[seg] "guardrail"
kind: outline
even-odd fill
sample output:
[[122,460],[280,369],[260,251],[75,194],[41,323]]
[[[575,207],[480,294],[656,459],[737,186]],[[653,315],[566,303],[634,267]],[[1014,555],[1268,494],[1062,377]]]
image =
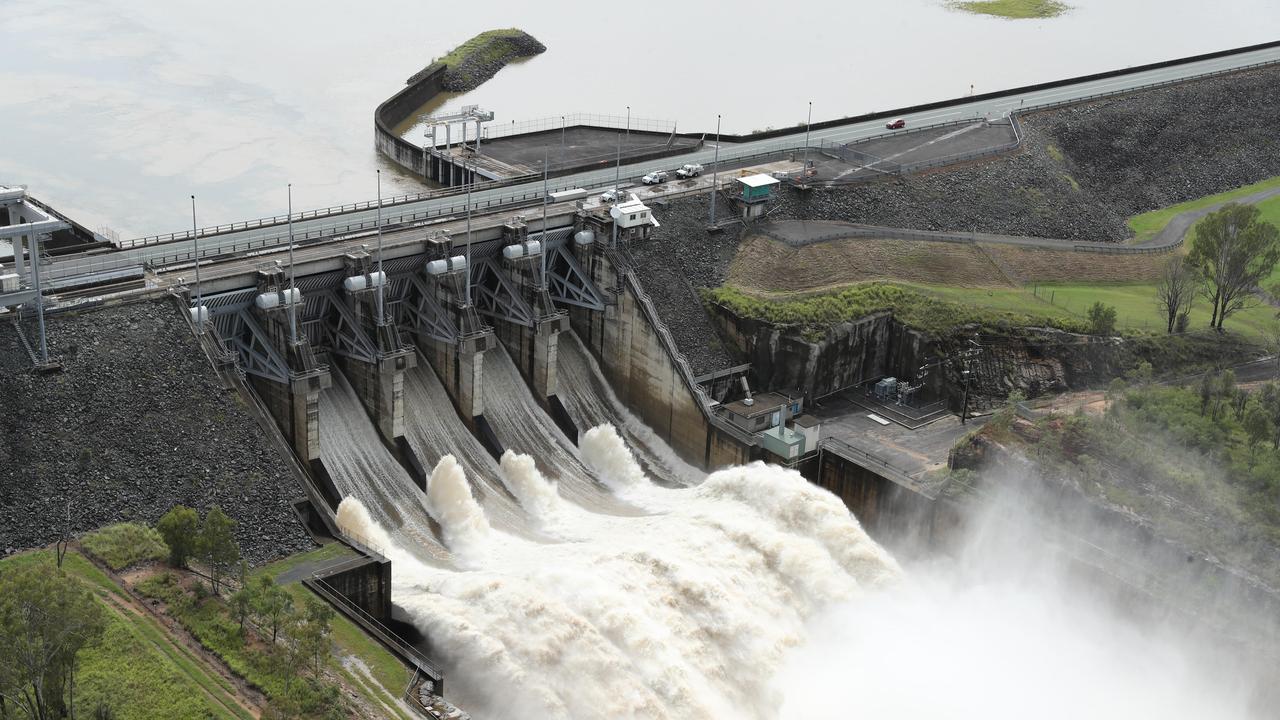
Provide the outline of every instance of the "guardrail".
[[854,446],[840,439],[827,437],[819,440],[818,449],[833,452],[841,457],[880,475],[896,483],[923,494],[928,494],[924,485],[904,471],[895,467],[882,458]]
[[687,388],[693,396],[699,408],[711,426],[729,435],[747,447],[755,446],[757,442],[754,436],[728,422],[713,411],[710,397],[698,382],[686,358],[679,348],[674,338],[658,313],[651,299],[644,290],[641,282],[628,265],[621,266],[615,262],[615,271],[627,267],[623,273],[626,284],[631,291],[643,313],[664,347]]
[[567,129],[577,126],[587,126],[629,130],[641,132],[674,133],[678,124],[671,120],[631,117],[588,113],[572,113],[562,116],[553,116],[503,124],[491,124],[482,130],[481,141],[489,140],[516,135]]

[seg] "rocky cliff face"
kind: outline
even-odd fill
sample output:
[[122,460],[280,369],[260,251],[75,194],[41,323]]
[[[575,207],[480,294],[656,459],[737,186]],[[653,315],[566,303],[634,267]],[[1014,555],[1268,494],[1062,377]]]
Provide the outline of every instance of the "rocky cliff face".
[[255,563],[313,546],[291,509],[291,500],[303,494],[285,460],[276,451],[237,393],[223,386],[171,300],[165,299],[49,317],[50,353],[65,364],[62,373],[34,376],[13,324],[0,323],[0,555],[54,541],[68,500],[75,534],[121,520],[155,521],[175,503],[203,509],[216,504],[238,522],[237,537],[246,558]]
[[999,331],[972,326],[959,328],[936,339],[896,321],[889,310],[829,327],[822,340],[808,340],[795,329],[737,316],[724,306],[712,305],[707,310],[721,339],[752,365],[755,382],[760,390],[799,390],[810,399],[885,376],[917,378],[923,366],[930,366],[925,378],[930,393],[945,393],[957,409],[963,389],[962,374],[966,368],[971,371],[970,408],[983,409],[1002,403],[1015,390],[1029,397],[1103,385],[1134,370],[1142,361],[1150,362],[1155,373],[1185,372],[1213,365],[1232,364],[1252,359],[1258,349],[1236,338],[1215,334],[1126,338],[1084,335],[1046,328],[1021,328]]
[[775,326],[763,321],[738,317],[724,307],[713,305],[709,309],[720,335],[752,364],[755,382],[761,390],[799,390],[808,398],[820,397],[841,389],[886,376],[915,377],[919,368],[935,354],[932,343],[920,333],[894,320],[891,312],[876,313],[860,319],[832,326],[821,340],[813,341],[803,337],[790,328]]

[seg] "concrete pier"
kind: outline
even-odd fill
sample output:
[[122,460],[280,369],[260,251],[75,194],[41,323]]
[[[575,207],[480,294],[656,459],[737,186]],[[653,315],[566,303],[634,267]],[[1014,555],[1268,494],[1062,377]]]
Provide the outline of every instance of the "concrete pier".
[[[403,380],[405,371],[417,365],[417,357],[413,347],[401,345],[398,329],[384,306],[380,314],[377,282],[368,282],[363,287],[343,291],[356,326],[343,328],[345,332],[362,335],[364,341],[358,349],[335,353],[335,357],[384,439],[393,445],[404,435],[404,409]],[[373,279],[377,269],[368,253],[353,253],[346,257],[346,277]],[[386,302],[385,288],[382,303]]]

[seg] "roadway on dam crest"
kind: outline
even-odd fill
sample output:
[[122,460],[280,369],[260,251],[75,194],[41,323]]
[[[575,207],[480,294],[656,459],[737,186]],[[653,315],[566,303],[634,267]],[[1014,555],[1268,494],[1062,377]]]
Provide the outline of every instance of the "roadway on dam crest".
[[[969,103],[903,115],[909,128],[956,121],[968,118],[999,117],[1021,109],[1068,103],[1100,95],[1182,80],[1280,60],[1280,47],[1264,49],[1040,90],[977,99]],[[55,261],[45,270],[53,286],[106,280],[139,275],[142,264],[192,252],[195,242],[187,239],[128,249],[97,256],[70,256]],[[722,143],[719,161],[726,165],[746,163],[769,154],[801,149],[806,145],[806,132],[800,131],[789,135],[736,144]],[[279,224],[199,238],[201,256],[233,252],[251,243],[283,243],[288,230]],[[413,221],[413,217],[465,213],[465,199],[454,192],[382,209],[382,222],[387,225]],[[294,234],[339,233],[355,225],[376,223],[377,209],[362,210],[294,221]],[[536,199],[541,192],[542,182],[475,189],[470,204],[480,210]],[[815,130],[808,134],[808,145],[851,142],[886,133],[883,121],[877,120]],[[712,142],[701,150],[675,158],[627,165],[620,170],[623,181],[632,181],[646,172],[690,161],[710,166],[716,153]],[[616,170],[612,168],[583,172],[554,179],[549,186],[552,191],[574,187],[597,188],[614,183]]]

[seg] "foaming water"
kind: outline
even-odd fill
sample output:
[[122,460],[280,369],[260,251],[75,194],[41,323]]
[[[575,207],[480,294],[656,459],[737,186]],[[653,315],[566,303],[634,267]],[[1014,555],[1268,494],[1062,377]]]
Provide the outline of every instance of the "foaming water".
[[472,495],[466,476],[461,466],[452,455],[444,455],[434,468],[429,479],[427,489],[427,508],[433,518],[440,524],[446,545],[456,553],[476,548],[485,542],[490,534],[489,522],[479,504]]
[[654,478],[671,485],[692,485],[702,481],[706,474],[680,458],[665,441],[627,408],[604,377],[599,365],[582,344],[575,332],[570,332],[559,335],[557,356],[561,379],[559,393],[571,415],[580,428],[594,427],[607,423],[613,426]]
[[[644,516],[606,516],[563,503],[531,458],[508,452],[500,461],[504,482],[531,516],[553,515],[571,531],[562,541],[534,542],[506,536],[492,539],[491,552],[468,554],[466,572],[426,565],[389,537],[395,601],[432,642],[432,651],[449,677],[450,698],[477,717],[581,719],[677,717],[704,720],[728,718],[1027,718],[1248,718],[1242,691],[1228,682],[1212,681],[1177,642],[1127,624],[1078,597],[1072,584],[1046,582],[1010,561],[1004,575],[972,571],[972,561],[906,575],[836,498],[788,469],[757,463],[712,473],[696,487],[674,490],[652,485],[616,431],[606,425],[583,433],[582,459],[607,487],[650,511]],[[452,549],[456,529],[474,530],[480,507],[469,496],[460,468],[443,460],[433,476],[456,510],[437,515]],[[339,525],[363,537],[385,538],[357,500],[348,499],[339,510]],[[992,553],[984,564],[999,567],[1004,560]]]
[[535,462],[532,457],[506,450],[500,458],[500,473],[503,483],[526,511],[541,524],[555,524],[562,519],[565,510],[555,483],[547,480],[538,470]]
[[[673,714],[689,718],[770,717],[783,696],[769,683],[789,650],[806,642],[806,620],[832,600],[852,600],[899,575],[897,566],[862,530],[836,498],[813,488],[796,473],[759,464],[711,475],[704,486],[678,491],[657,488],[636,472],[637,463],[610,429],[587,432],[601,448],[597,456],[584,448],[585,458],[600,457],[610,487],[634,490],[645,486],[653,515],[626,517],[576,511],[563,516],[581,539],[543,544],[508,539],[499,552],[478,554],[466,573],[427,567],[397,549],[394,597],[428,636],[449,673],[451,697],[475,714],[483,717],[646,718]],[[544,481],[516,490],[520,482],[537,480],[530,460],[511,454],[502,463],[513,492],[527,509],[548,501],[551,485]],[[844,535],[798,528],[804,518],[843,517]],[[861,554],[833,546],[826,535],[862,545]],[[804,505],[781,519],[776,504]]]

